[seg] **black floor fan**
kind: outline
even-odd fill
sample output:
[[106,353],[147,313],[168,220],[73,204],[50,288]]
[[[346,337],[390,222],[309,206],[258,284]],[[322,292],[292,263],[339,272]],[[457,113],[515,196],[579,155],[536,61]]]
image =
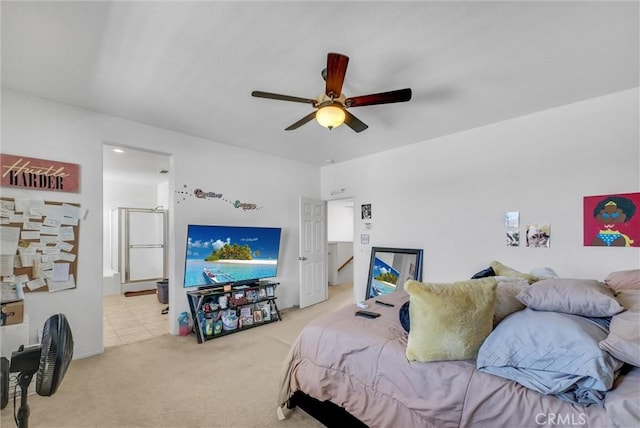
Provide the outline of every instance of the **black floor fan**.
[[[13,352],[8,372],[17,374],[17,384],[21,391],[21,401],[19,411],[15,412],[16,401],[14,393],[14,415],[16,423],[19,428],[28,428],[29,406],[27,402],[28,388],[35,374],[36,376],[36,391],[39,396],[51,396],[56,392],[63,378],[72,359],[74,347],[72,333],[66,317],[61,313],[50,317],[44,325],[41,344],[27,347],[20,346],[19,350]],[[5,389],[9,385],[3,370],[3,397],[7,397]],[[3,406],[7,403],[4,399]]]

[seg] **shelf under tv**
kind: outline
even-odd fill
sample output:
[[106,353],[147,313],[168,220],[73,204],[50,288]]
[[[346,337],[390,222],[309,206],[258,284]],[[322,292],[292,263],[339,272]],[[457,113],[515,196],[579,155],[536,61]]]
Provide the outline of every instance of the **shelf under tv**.
[[187,297],[193,321],[193,331],[199,343],[281,320],[280,312],[277,306],[275,292],[278,282],[253,281],[248,283],[201,288],[187,292]]

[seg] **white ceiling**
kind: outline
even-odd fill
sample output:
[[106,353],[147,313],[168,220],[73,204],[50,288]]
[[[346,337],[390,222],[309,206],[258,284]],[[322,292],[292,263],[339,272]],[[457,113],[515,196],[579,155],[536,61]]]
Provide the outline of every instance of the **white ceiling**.
[[112,182],[131,183],[135,183],[149,185],[156,185],[168,181],[171,161],[169,156],[165,154],[133,149],[128,147],[106,143],[103,146],[103,178]]
[[[639,86],[639,2],[514,2],[457,1],[431,2],[304,1],[102,2],[2,2],[2,85],[15,90],[214,141],[247,148],[321,166],[329,159],[338,162]],[[343,90],[348,97],[410,87],[414,98],[406,103],[351,108],[351,112],[370,127],[359,135],[346,126],[329,131],[313,121],[292,132],[283,129],[312,111],[310,105],[250,97],[253,89],[315,99],[325,88],[320,73],[331,50],[351,57]]]

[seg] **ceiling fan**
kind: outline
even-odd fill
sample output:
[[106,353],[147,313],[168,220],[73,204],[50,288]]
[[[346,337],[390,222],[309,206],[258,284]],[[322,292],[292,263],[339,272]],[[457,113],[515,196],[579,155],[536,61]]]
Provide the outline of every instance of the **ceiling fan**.
[[315,99],[298,97],[260,91],[253,91],[252,96],[256,97],[311,104],[316,110],[289,126],[285,130],[294,130],[315,118],[323,126],[330,130],[344,123],[358,133],[366,130],[368,126],[348,111],[348,108],[372,105],[410,101],[412,93],[410,88],[353,97],[346,97],[341,93],[349,59],[347,56],[337,53],[329,53],[327,57],[327,66],[322,71],[322,75],[326,83],[324,92]]

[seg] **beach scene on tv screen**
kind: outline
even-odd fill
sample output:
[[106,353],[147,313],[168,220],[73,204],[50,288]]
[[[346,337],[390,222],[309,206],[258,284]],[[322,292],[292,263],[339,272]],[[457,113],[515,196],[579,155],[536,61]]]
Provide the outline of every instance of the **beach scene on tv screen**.
[[272,228],[206,226],[192,226],[188,229],[184,287],[203,286],[275,277],[277,273],[277,263],[280,239],[280,228]]
[[372,275],[370,297],[391,293],[391,292],[395,291],[399,275],[400,275],[398,271],[380,259],[375,257]]

